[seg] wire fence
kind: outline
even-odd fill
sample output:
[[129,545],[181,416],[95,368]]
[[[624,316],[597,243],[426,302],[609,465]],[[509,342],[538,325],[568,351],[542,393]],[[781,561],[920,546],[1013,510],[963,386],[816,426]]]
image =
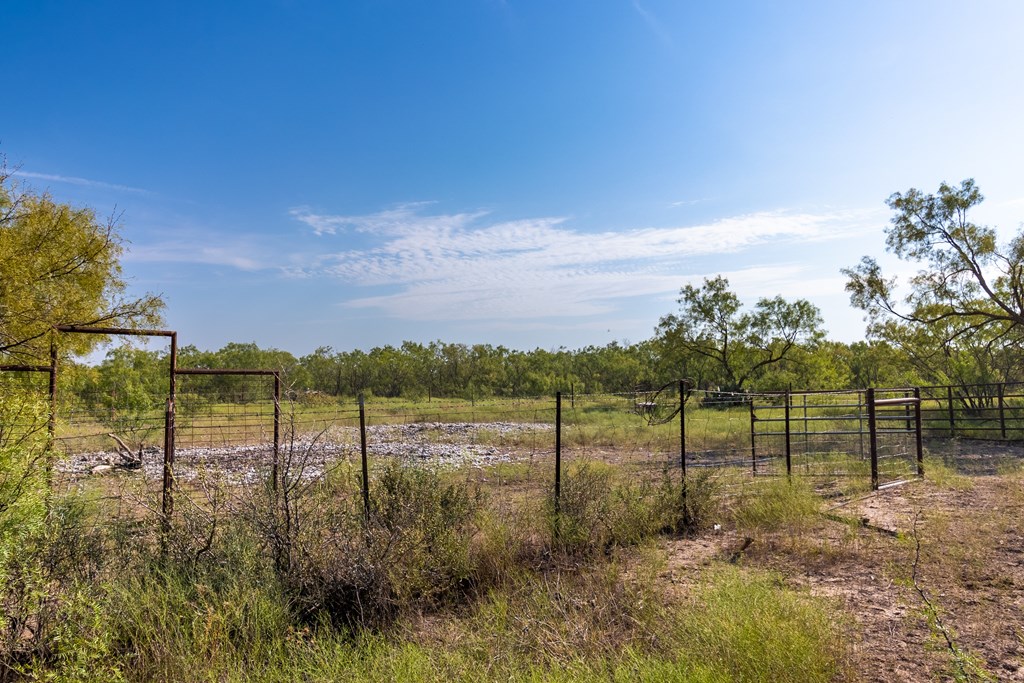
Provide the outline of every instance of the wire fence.
[[922,418],[926,436],[972,439],[993,439],[1017,441],[1024,440],[1024,383],[988,383],[956,386],[931,386],[921,387],[922,405]]
[[[0,393],[33,397],[31,402],[4,401],[8,413],[0,414],[0,445],[20,434],[47,434],[57,476],[69,487],[97,473],[120,473],[100,487],[112,497],[130,498],[157,511],[170,523],[177,488],[185,505],[213,479],[237,488],[278,487],[297,480],[310,481],[340,473],[356,479],[368,506],[377,473],[394,464],[441,468],[484,490],[500,505],[519,505],[526,501],[558,508],[563,477],[572,478],[585,469],[611,473],[604,481],[650,485],[680,484],[695,472],[714,472],[728,482],[755,477],[810,477],[819,489],[880,488],[922,473],[922,435],[966,435],[993,433],[1024,437],[1024,394],[1018,385],[985,386],[961,395],[939,387],[823,392],[740,393],[694,390],[681,381],[650,391],[468,400],[445,399],[421,400],[338,398],[319,393],[283,390],[276,371],[236,369],[173,369],[169,376],[146,383],[91,384],[59,375],[54,383],[50,367],[3,366],[0,370]],[[19,404],[24,415],[10,413]]]

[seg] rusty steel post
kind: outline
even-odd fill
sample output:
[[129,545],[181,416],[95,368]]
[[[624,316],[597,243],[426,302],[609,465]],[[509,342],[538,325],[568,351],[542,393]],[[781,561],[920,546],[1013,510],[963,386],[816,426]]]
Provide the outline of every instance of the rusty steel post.
[[689,526],[691,521],[687,501],[687,482],[686,459],[686,438],[685,415],[685,390],[686,380],[679,380],[679,397],[680,405],[679,409],[680,427],[680,454],[681,476],[681,498],[684,526]]
[[165,531],[169,532],[174,505],[173,497],[174,479],[175,438],[176,396],[177,344],[177,332],[170,332],[169,370],[169,394],[165,419],[165,451],[164,455],[163,508]]
[[879,486],[878,463],[877,436],[875,395],[875,388],[867,388],[866,400],[868,412],[869,432],[869,441],[871,465],[871,485],[873,490],[877,490]]
[[914,415],[916,426],[915,434],[917,466],[917,476],[924,476],[923,451],[923,434],[922,419],[921,392],[918,386],[914,391],[915,404]]
[[56,446],[55,440],[57,416],[57,389],[58,355],[55,332],[51,332],[50,355],[50,361],[48,383],[49,413],[47,427],[47,450],[45,468],[46,466],[45,479],[46,477],[47,498],[52,492],[52,478],[56,454],[55,450]]
[[362,491],[364,507],[364,519],[367,526],[367,531],[369,530],[370,516],[370,506],[368,472],[367,440],[366,431],[365,402],[363,394],[359,394],[358,400],[359,406],[360,439],[361,445],[362,485]]
[[685,497],[686,463],[686,444],[685,407],[684,397],[685,389],[685,380],[680,380],[679,385],[679,393],[680,407],[679,411],[680,419],[680,459],[684,496]]
[[173,484],[172,467],[173,449],[170,442],[174,427],[174,416],[172,399],[168,398],[165,411],[165,435],[162,492],[162,519],[161,523],[162,533],[162,550],[165,551],[168,538],[171,528],[171,520],[173,513]]
[[748,400],[750,419],[750,434],[751,452],[752,474],[757,475],[756,447],[756,433],[755,426],[756,418],[753,400],[753,396],[749,396]]
[[48,392],[50,407],[48,423],[48,436],[52,446],[55,437],[57,406],[57,387],[58,355],[55,337],[51,338]]

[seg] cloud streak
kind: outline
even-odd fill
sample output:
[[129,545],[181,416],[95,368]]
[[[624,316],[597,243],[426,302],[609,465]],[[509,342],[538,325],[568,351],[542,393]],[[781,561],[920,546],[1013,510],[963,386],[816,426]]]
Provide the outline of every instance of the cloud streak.
[[153,194],[149,191],[144,189],[123,185],[88,179],[79,177],[15,170],[11,174],[21,178],[44,180],[52,182],[69,184],[86,187],[103,189],[142,194]]
[[[632,297],[671,297],[688,278],[682,273],[698,271],[710,258],[734,255],[768,245],[836,239],[865,229],[865,214],[835,212],[822,214],[775,211],[740,216],[695,226],[635,229],[589,233],[572,229],[564,217],[488,222],[484,212],[424,216],[423,205],[407,205],[365,216],[318,215],[303,207],[290,213],[321,236],[357,233],[373,236],[369,247],[321,253],[287,270],[292,276],[335,279],[352,286],[381,288],[386,292],[347,300],[345,306],[380,310],[393,317],[412,320],[535,319],[556,316],[596,316],[619,311]],[[801,280],[792,273],[803,266],[738,270],[740,281],[777,282],[792,290]],[[836,286],[830,278],[818,284]]]
[[250,272],[260,270],[267,267],[256,258],[242,254],[236,246],[215,246],[217,245],[174,242],[165,242],[141,246],[133,245],[124,257],[125,261],[147,263],[179,263],[227,266]]

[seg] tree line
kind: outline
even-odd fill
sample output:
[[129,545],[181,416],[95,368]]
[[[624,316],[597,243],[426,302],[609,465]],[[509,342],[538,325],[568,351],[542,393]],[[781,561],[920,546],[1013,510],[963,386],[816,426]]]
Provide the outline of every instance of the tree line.
[[[681,378],[688,378],[697,389],[725,391],[735,370],[711,363],[706,357],[675,348],[670,338],[658,337],[635,344],[616,343],[573,349],[523,351],[487,344],[471,345],[436,341],[425,344],[413,342],[364,350],[337,351],[325,345],[300,358],[283,349],[261,348],[254,343],[230,343],[215,351],[204,351],[189,345],[178,350],[179,368],[253,369],[263,368],[280,370],[285,389],[296,399],[323,397],[353,398],[359,395],[427,401],[438,398],[474,399],[552,395],[557,391],[582,393],[618,393],[657,388]],[[858,342],[849,344],[821,339],[813,345],[795,346],[781,362],[764,365],[733,389],[740,391],[779,391],[787,389],[829,389],[874,386],[904,386],[922,382],[900,350],[882,342]],[[74,392],[95,406],[140,405],[166,395],[168,380],[168,353],[125,346],[110,349],[104,360],[95,366],[77,365],[66,374]],[[228,375],[179,378],[179,394],[207,400],[242,402],[269,398],[269,384]],[[756,350],[739,344],[734,353],[753,355]]]

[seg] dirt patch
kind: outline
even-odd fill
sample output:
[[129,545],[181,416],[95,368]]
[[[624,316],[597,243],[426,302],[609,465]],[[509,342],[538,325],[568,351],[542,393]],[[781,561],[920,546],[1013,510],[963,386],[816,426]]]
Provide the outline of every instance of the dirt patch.
[[[718,532],[697,539],[666,542],[669,558],[664,575],[667,590],[686,590],[707,564],[732,557],[748,566],[775,571],[789,585],[832,601],[847,617],[853,681],[945,681],[965,672],[970,680],[1024,681],[1024,504],[1024,476],[1011,470],[1024,454],[1024,448],[962,443],[951,444],[946,456],[957,471],[969,474],[951,482],[920,481],[825,505],[830,514],[809,528],[756,533]],[[747,538],[752,537],[740,556],[735,552]],[[953,650],[946,641],[947,634],[953,642]]]

